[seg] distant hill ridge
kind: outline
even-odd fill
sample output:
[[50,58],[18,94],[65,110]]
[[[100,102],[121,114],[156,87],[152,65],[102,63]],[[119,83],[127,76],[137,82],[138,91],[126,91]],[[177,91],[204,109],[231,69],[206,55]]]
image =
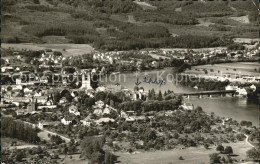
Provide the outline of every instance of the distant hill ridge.
[[[109,50],[123,50],[166,47],[194,48],[222,46],[229,45],[233,37],[254,38],[258,37],[258,11],[253,1],[181,1],[171,0],[134,2],[131,0],[73,0],[2,0],[2,42],[13,43],[27,42],[40,43],[55,43],[55,39],[60,43],[90,44],[97,49]],[[242,22],[248,17],[247,24]]]

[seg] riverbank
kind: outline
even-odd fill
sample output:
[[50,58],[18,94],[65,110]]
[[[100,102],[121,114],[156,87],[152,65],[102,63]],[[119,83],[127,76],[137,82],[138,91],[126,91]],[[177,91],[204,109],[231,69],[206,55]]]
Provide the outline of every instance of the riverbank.
[[[249,100],[245,98],[233,97],[225,96],[227,97],[219,97],[221,96],[215,97],[213,96],[212,98],[204,97],[200,99],[197,97],[192,97],[189,99],[187,99],[188,102],[194,104],[194,106],[201,106],[207,114],[208,113],[214,112],[216,115],[233,118],[239,121],[245,120],[253,122],[253,125],[258,126],[259,124],[259,110],[260,100]],[[191,87],[186,87],[172,81],[167,81],[166,80],[166,84],[160,87],[155,85],[144,83],[141,84],[137,87],[143,87],[145,92],[154,89],[157,94],[160,90],[163,93],[169,90],[174,91],[174,93],[196,92],[197,90]],[[136,75],[131,72],[126,73],[122,73],[115,75],[113,79],[103,80],[103,84],[107,85],[119,83],[123,87],[130,89],[133,89],[136,85],[136,79],[137,81]],[[153,79],[157,76],[161,76],[163,78],[167,78],[172,72],[172,68],[167,68],[167,69],[147,71],[138,73],[139,80],[146,75]],[[170,80],[172,79],[169,77]]]

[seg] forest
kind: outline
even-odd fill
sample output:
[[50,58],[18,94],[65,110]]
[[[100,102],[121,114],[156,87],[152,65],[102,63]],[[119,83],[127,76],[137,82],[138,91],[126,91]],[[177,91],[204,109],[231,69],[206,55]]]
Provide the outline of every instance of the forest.
[[[46,36],[57,36],[65,39],[68,43],[83,44],[89,44],[98,50],[114,51],[115,50],[136,50],[146,48],[201,48],[227,46],[233,43],[231,39],[237,35],[241,35],[245,33],[255,34],[257,29],[253,25],[258,21],[258,13],[252,2],[239,2],[235,1],[227,2],[217,2],[209,1],[205,3],[189,1],[190,2],[172,1],[149,1],[150,5],[154,5],[155,9],[147,10],[131,0],[107,0],[103,1],[89,0],[79,0],[75,1],[65,0],[45,0],[48,5],[42,3],[38,0],[26,0],[27,4],[21,8],[20,1],[10,0],[12,1],[3,0],[2,5],[5,5],[2,12],[11,13],[3,21],[3,29],[8,33],[10,32],[12,35],[3,36],[3,42],[13,43],[32,42],[46,42]],[[195,25],[200,24],[199,18],[204,18],[213,17],[217,19],[229,20],[229,16],[248,16],[252,26],[244,25],[238,28],[239,22],[233,26],[228,26],[217,23],[208,27],[203,27],[205,34],[200,32],[188,33],[180,31],[173,26],[174,25],[197,31],[195,30],[202,28]],[[8,27],[15,22],[18,24],[21,35],[14,35],[16,33],[8,31],[13,29]],[[49,19],[50,14],[54,14],[53,21],[44,21]],[[177,30],[177,34],[174,38],[172,35]],[[130,16],[133,17],[134,21],[129,20]],[[33,23],[29,20],[36,18]],[[223,32],[227,33],[225,38]],[[237,10],[232,10],[231,6]],[[215,34],[219,32],[220,36]],[[180,9],[180,11],[175,10]]]
[[5,137],[15,138],[29,143],[39,143],[40,141],[40,139],[37,134],[38,134],[38,130],[30,126],[18,121],[16,121],[12,118],[2,117],[1,120],[1,127],[2,127],[1,131],[1,135]]

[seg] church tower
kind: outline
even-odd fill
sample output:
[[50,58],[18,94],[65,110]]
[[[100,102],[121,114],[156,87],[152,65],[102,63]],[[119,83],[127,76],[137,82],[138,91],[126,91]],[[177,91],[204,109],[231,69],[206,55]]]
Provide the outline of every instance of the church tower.
[[85,72],[83,73],[82,74],[82,87],[80,88],[91,89],[92,89],[91,84],[91,76],[90,72]]

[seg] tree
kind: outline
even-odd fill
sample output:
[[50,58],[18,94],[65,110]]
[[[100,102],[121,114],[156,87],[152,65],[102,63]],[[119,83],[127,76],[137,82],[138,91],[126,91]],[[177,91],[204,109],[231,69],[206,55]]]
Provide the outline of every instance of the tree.
[[160,101],[163,100],[162,93],[160,89],[158,96],[158,100]]
[[90,106],[95,105],[95,99],[93,98],[87,98],[84,100],[84,104],[88,107],[92,107]]
[[244,140],[245,136],[244,134],[240,133],[236,135],[237,140],[242,141]]
[[221,163],[220,160],[221,157],[216,153],[211,154],[209,155],[210,159],[210,163],[212,164]]
[[223,152],[224,151],[224,147],[222,145],[218,145],[216,149],[218,151]]
[[34,0],[32,1],[36,4],[40,4],[39,0]]
[[108,152],[105,152],[105,156],[104,163],[107,164],[113,164],[117,161],[117,157],[113,154]]
[[253,148],[249,150],[246,152],[248,158],[254,159],[255,160],[259,160],[260,158],[260,152],[259,148],[258,150],[255,148]]
[[223,156],[221,160],[223,163],[226,163],[226,158]]
[[232,154],[233,152],[233,150],[231,146],[226,146],[225,150],[224,151],[225,154]]
[[19,162],[21,162],[24,156],[25,156],[23,151],[20,151],[20,150],[16,152],[15,155],[15,160]]
[[209,147],[209,146],[206,142],[204,145],[205,150],[206,149],[210,148]]
[[65,97],[68,102],[72,102],[73,98],[70,93],[65,93]]
[[55,104],[57,104],[59,101],[61,97],[60,93],[59,92],[55,92],[57,93],[54,93],[53,99]]
[[81,144],[81,155],[84,157],[89,159],[92,163],[96,163],[101,164],[101,163],[110,164],[114,163],[117,159],[114,155],[108,152],[106,152],[103,150],[103,146],[105,142],[105,138],[103,137],[88,137],[84,139]]
[[179,160],[183,160],[185,159],[181,156],[180,155]]
[[134,91],[138,91],[139,89],[138,85],[137,87],[136,85],[134,88]]
[[92,153],[92,156],[90,160],[94,163],[96,163],[101,164],[104,160],[104,154],[100,152],[97,151],[97,152]]

